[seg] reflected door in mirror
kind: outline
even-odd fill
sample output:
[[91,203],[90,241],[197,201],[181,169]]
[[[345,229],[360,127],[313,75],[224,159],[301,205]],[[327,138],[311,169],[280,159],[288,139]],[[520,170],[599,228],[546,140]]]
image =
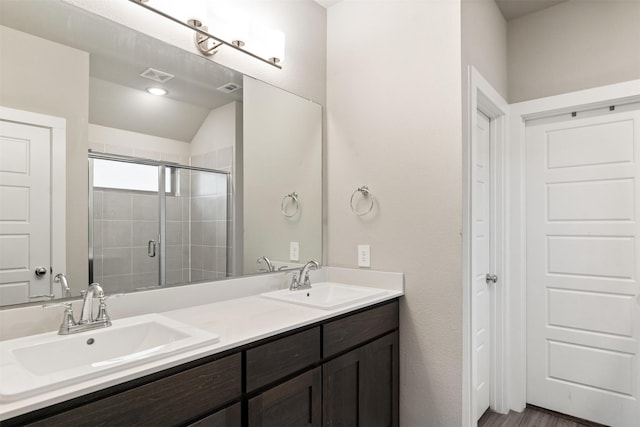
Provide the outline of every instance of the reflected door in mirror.
[[50,213],[50,195],[49,190],[51,129],[0,120],[0,305],[5,305],[28,302],[34,299],[51,298]]

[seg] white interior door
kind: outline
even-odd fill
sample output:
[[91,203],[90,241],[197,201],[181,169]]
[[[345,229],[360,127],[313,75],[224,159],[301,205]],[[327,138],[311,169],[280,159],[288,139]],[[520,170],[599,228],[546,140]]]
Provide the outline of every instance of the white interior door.
[[607,113],[589,118],[576,118],[560,122],[527,126],[526,133],[527,179],[527,245],[527,403],[613,426],[637,427],[640,422],[638,395],[640,384],[640,366],[638,360],[640,325],[640,307],[638,279],[640,268],[640,222],[640,196],[637,179],[640,171],[640,112]]
[[471,153],[472,177],[472,206],[471,210],[472,222],[471,228],[472,274],[472,342],[473,348],[472,377],[475,396],[475,420],[479,419],[490,406],[491,352],[491,326],[490,322],[491,302],[489,286],[485,276],[492,271],[491,253],[492,248],[491,211],[492,189],[491,180],[491,143],[490,120],[478,110],[477,114],[476,129],[472,143]]
[[[50,178],[51,129],[0,120],[0,305],[28,302],[31,297],[49,295],[51,291],[51,269],[50,218],[51,203],[49,190]],[[37,268],[42,268],[41,275],[36,275]]]

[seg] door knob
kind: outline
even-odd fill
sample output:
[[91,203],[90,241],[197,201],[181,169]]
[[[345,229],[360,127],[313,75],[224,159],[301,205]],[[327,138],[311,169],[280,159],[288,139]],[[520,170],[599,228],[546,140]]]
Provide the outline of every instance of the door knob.
[[41,277],[46,275],[47,273],[47,268],[42,266],[35,268],[35,274],[37,277]]
[[497,275],[492,275],[489,273],[487,273],[485,277],[486,283],[489,284],[491,282],[495,284],[498,280],[498,279]]

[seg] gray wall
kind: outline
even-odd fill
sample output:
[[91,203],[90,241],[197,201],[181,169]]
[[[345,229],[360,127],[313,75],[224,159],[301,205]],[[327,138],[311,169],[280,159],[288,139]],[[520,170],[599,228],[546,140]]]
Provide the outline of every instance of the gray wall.
[[[461,27],[462,41],[461,45],[462,63],[463,106],[466,106],[468,75],[468,67],[473,65],[504,99],[507,99],[507,24],[494,0],[461,0]],[[466,108],[464,112],[466,118]]]
[[[255,273],[264,268],[264,264],[257,264],[256,260],[263,255],[280,265],[290,265],[289,246],[291,241],[299,243],[299,262],[304,263],[310,260],[322,260],[322,106],[254,79],[244,77],[244,121],[251,124],[243,129],[244,196],[243,200],[244,218],[244,273]],[[282,198],[295,191],[299,196],[299,211],[289,219],[281,213]],[[287,212],[294,214],[295,208],[289,205]]]
[[[327,107],[328,146],[327,171],[329,265],[357,268],[357,244],[371,244],[371,270],[399,271],[405,273],[405,297],[400,302],[400,417],[402,426],[459,426],[462,422],[462,393],[461,160],[461,106],[460,3],[456,1],[346,1],[328,8]],[[376,198],[376,208],[371,215],[357,217],[349,207],[350,196],[357,187],[367,184]]]
[[620,0],[582,1],[571,0],[552,7],[508,22],[508,83],[509,102],[517,102],[636,79],[640,79],[640,2]]
[[[89,55],[84,52],[5,27],[0,27],[1,32],[0,39],[0,104],[7,107],[65,118],[66,122],[67,152],[66,228],[67,238],[66,252],[67,266],[66,273],[75,295],[86,286],[88,278],[87,254],[88,228],[87,153],[88,115],[89,93]],[[52,173],[58,173],[54,165]]]

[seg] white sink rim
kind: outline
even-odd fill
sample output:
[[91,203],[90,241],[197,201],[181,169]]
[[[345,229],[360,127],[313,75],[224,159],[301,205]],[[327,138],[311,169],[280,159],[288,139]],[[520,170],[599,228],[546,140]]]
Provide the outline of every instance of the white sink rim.
[[[0,402],[9,402],[38,395],[63,386],[76,384],[110,374],[114,372],[158,360],[218,342],[220,337],[216,334],[183,323],[156,313],[113,320],[113,326],[69,335],[58,335],[57,331],[0,342],[0,398]],[[185,337],[141,352],[130,358],[124,357],[117,359],[93,362],[99,365],[86,364],[44,375],[35,373],[27,368],[16,356],[16,350],[49,344],[57,345],[66,342],[73,346],[90,338],[125,330],[130,327],[149,323],[156,324],[174,331]]]
[[[387,293],[386,289],[358,286],[332,282],[320,282],[322,283],[313,284],[311,289],[291,291],[288,289],[284,289],[261,294],[262,297],[287,303],[305,306],[327,310],[331,310],[371,300],[381,296]],[[321,291],[327,289],[337,289],[342,290],[347,293],[358,294],[357,296],[346,298],[340,298],[336,301],[332,303],[312,300],[307,301],[303,299],[309,292],[313,294],[314,290]]]

